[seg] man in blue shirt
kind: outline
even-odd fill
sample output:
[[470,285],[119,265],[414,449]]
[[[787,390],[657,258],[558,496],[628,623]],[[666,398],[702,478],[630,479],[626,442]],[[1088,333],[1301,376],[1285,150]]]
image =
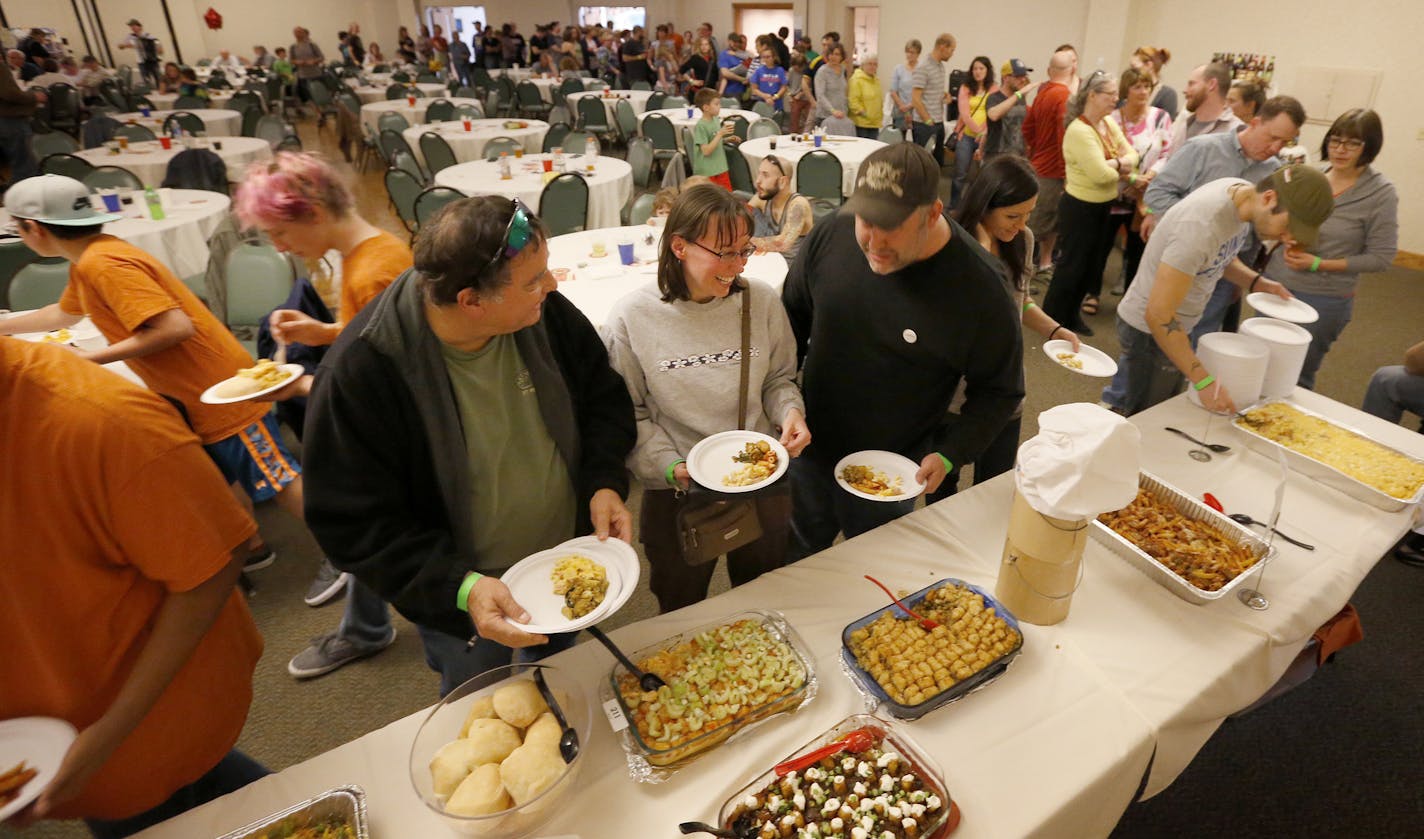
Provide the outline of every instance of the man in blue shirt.
[[746,91],[750,57],[745,54],[746,38],[738,33],[731,33],[727,36],[728,46],[720,55],[718,60],[719,72],[722,82],[719,92],[721,96],[740,99]]

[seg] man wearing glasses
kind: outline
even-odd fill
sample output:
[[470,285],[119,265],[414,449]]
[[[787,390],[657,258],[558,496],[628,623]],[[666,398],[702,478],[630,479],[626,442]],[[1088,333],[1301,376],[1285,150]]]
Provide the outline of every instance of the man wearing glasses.
[[[840,214],[826,217],[812,229],[786,279],[783,298],[798,345],[808,421],[816,426],[815,438],[802,456],[791,462],[793,501],[791,561],[830,547],[838,531],[850,538],[913,511],[918,488],[905,482],[906,501],[880,502],[861,500],[838,488],[833,467],[847,454],[870,449],[895,452],[919,464],[915,480],[933,495],[957,465],[974,461],[1008,422],[1024,394],[1019,314],[992,259],[958,223],[947,217],[938,194],[939,168],[927,150],[911,142],[879,148],[862,163],[853,193]],[[951,414],[951,403],[962,380],[967,399]]]
[[[309,526],[335,565],[359,578],[418,626],[429,665],[440,673],[442,696],[479,672],[511,662],[515,649],[547,644],[551,639],[522,631],[507,621],[528,622],[528,616],[497,577],[517,560],[583,533],[630,540],[632,521],[623,501],[629,487],[624,463],[636,436],[631,402],[622,379],[610,368],[603,343],[588,321],[559,293],[547,267],[546,232],[537,218],[519,202],[485,195],[450,203],[423,226],[414,245],[414,268],[402,275],[345,328],[315,376],[305,434]],[[572,635],[555,638],[540,651],[549,652],[573,642]]]

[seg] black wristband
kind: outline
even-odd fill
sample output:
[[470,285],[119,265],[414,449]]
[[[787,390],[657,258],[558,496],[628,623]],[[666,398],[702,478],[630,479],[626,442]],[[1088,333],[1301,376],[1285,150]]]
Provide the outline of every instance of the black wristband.
[[1253,291],[1258,281],[1263,277],[1263,273],[1258,272],[1252,280],[1247,289],[1248,293]]
[[1053,340],[1053,336],[1060,330],[1064,328],[1060,323],[1050,332],[1046,340]]

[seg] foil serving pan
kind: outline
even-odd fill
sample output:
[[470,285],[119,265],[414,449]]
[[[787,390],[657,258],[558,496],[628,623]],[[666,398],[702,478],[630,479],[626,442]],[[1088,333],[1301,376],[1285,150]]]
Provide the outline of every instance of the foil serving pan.
[[329,823],[344,823],[350,825],[357,839],[369,839],[366,812],[365,791],[358,785],[349,785],[332,789],[224,835],[217,839],[254,839],[259,836]]

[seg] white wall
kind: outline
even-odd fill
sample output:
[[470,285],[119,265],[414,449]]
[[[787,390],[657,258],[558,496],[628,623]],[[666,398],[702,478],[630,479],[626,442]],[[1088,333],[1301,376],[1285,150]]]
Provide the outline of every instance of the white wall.
[[[974,56],[985,55],[991,58],[997,76],[999,65],[1009,58],[1017,57],[1039,71],[1035,77],[1041,79],[1052,49],[1065,41],[1084,49],[1090,22],[1089,7],[1100,0],[1057,0],[1053,3],[1006,5],[969,0],[950,0],[932,6],[918,0],[881,0],[879,51],[883,72],[903,61],[903,46],[911,38],[920,39],[927,54],[939,33],[948,32],[956,37],[958,45],[951,67],[967,68]],[[834,19],[835,25],[813,26],[813,38],[818,39],[825,29],[844,30],[844,14]],[[1093,62],[1085,53],[1082,60],[1085,67],[1093,67]],[[823,15],[825,25],[834,22]],[[853,2],[839,5],[858,5]]]

